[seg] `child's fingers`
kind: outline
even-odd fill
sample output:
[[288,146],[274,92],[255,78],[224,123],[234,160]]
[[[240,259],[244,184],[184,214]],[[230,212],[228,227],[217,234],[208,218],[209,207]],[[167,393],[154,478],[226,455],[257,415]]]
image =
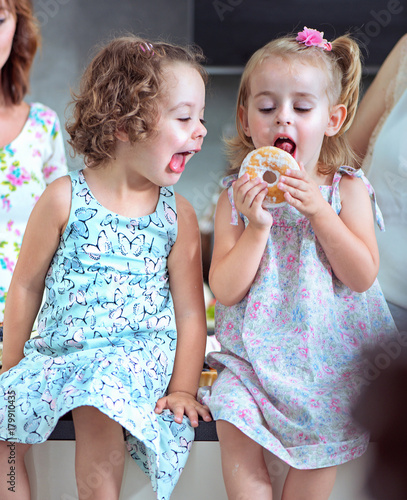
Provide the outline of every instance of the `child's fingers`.
[[265,188],[259,184],[254,185],[250,184],[244,186],[235,193],[235,202],[240,203],[250,206],[253,202],[256,196]]
[[295,208],[299,209],[301,205],[301,201],[297,198],[299,197],[293,197],[287,190],[284,195],[285,200],[291,205]]
[[[184,414],[185,413],[185,408],[183,404],[176,404],[172,409],[173,415],[174,413],[174,418],[175,422],[180,423],[182,423]],[[191,423],[195,428],[198,424],[198,420],[196,415],[195,420],[193,423],[191,419]]]
[[184,414],[188,417],[193,427],[198,427],[198,419],[200,415],[204,421],[208,421],[212,420],[208,407],[199,403],[196,399],[191,396],[187,397],[183,396],[179,397],[174,395],[169,395],[159,399],[156,404],[155,413],[161,414],[164,409],[169,409],[173,413],[175,423],[182,423]]
[[199,416],[201,416],[203,420],[208,422],[212,420],[209,410],[207,406],[203,406],[199,404],[192,405],[185,408],[185,413],[189,419],[193,427],[198,427],[198,422]]
[[160,398],[157,402],[154,410],[156,414],[161,414],[164,409],[168,408],[167,404],[166,397],[162,398]]
[[256,202],[259,195],[260,203],[262,202],[267,192],[267,184],[263,182],[259,179],[253,179],[240,186],[236,186],[234,194],[235,198],[237,202],[243,203],[248,206],[251,206],[256,199]]
[[278,184],[279,189],[286,193],[289,193],[293,197],[297,199],[302,199],[303,194],[306,189],[306,185],[302,179],[298,179],[287,177],[282,176]]
[[300,205],[304,202],[305,198],[304,193],[301,191],[297,189],[293,188],[289,188],[285,190],[285,198],[287,202],[293,206],[298,209]]
[[258,185],[251,189],[247,194],[245,198],[245,203],[250,207],[256,205],[261,206],[267,194],[267,187],[265,186]]
[[199,416],[201,416],[203,420],[208,422],[212,420],[212,418],[208,407],[199,403],[200,402],[195,401],[194,403],[182,405],[173,408],[174,418],[177,423],[182,423],[184,413],[188,417],[193,427],[198,427]]
[[198,413],[196,409],[194,408],[186,408],[185,411],[185,413],[189,419],[191,423],[192,427],[198,427]]
[[212,421],[212,417],[208,407],[205,405],[200,405],[197,409],[198,414],[202,417],[203,420],[208,422],[211,421]]
[[[250,181],[250,176],[249,178],[248,174],[244,174],[244,175],[240,177],[232,183],[232,185],[234,193],[235,193],[242,190],[247,189],[247,185]],[[245,187],[246,185],[246,189]]]
[[252,179],[247,175],[249,174],[244,174],[244,175],[236,180],[233,184],[233,190],[244,195],[256,186],[261,185],[266,186],[267,184],[257,177],[253,179]]
[[296,170],[290,169],[285,172],[280,178],[280,181],[282,178],[289,179],[305,179],[306,175],[307,177],[307,173],[304,169],[304,168],[299,169],[301,170]]
[[174,416],[174,420],[178,423],[182,423],[184,412],[185,414],[185,405],[181,402],[170,402],[168,396],[162,398],[157,401],[156,406],[154,410],[156,414],[161,414],[164,409],[170,409]]

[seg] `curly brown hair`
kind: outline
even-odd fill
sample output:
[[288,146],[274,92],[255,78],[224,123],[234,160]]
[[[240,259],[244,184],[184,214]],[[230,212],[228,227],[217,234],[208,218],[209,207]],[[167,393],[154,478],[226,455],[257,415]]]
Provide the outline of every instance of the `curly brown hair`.
[[146,139],[154,132],[159,114],[159,99],[163,94],[163,67],[168,64],[179,62],[190,65],[198,71],[206,85],[208,76],[201,63],[205,60],[199,47],[183,47],[164,42],[152,42],[134,35],[128,35],[111,41],[99,51],[85,71],[81,81],[79,94],[73,93],[73,118],[65,125],[70,137],[69,143],[76,154],[83,155],[85,164],[89,167],[99,167],[105,160],[113,158],[117,131],[124,131],[132,144]]
[[19,104],[27,93],[29,89],[29,83],[30,71],[37,49],[40,44],[40,33],[37,21],[33,14],[32,4],[31,0],[3,0],[2,7],[8,9],[16,19],[16,29],[9,57],[1,71],[1,84],[4,97],[6,101],[15,104]]
[[341,165],[355,165],[356,154],[352,150],[344,133],[348,130],[354,118],[357,108],[362,68],[359,46],[349,35],[344,35],[332,41],[332,51],[327,51],[315,46],[307,46],[296,41],[296,35],[289,35],[284,37],[273,40],[254,53],[247,63],[241,78],[236,109],[236,118],[237,136],[225,140],[228,155],[230,162],[230,174],[238,171],[245,156],[255,148],[251,138],[245,135],[239,116],[240,106],[246,107],[248,98],[250,94],[250,79],[253,72],[262,61],[269,57],[276,56],[288,61],[300,61],[319,66],[328,75],[328,86],[327,91],[330,105],[343,104],[347,110],[347,116],[340,130],[334,137],[324,137],[319,159],[319,171],[323,174],[333,173]]

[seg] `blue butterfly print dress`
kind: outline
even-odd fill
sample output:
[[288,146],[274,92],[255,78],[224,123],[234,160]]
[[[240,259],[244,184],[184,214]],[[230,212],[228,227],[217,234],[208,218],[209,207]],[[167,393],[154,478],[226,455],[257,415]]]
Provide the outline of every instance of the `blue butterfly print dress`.
[[[177,336],[172,298],[169,289],[167,259],[177,236],[177,222],[175,196],[172,188],[161,188],[156,213],[133,219],[114,214],[99,204],[88,188],[82,170],[69,173],[72,183],[72,205],[68,224],[53,259],[45,280],[46,298],[38,319],[38,336],[25,343],[24,357],[18,364],[0,377],[0,439],[26,443],[40,443],[48,438],[61,416],[76,407],[93,405],[125,428],[129,453],[148,475],[159,500],[168,499],[186,462],[194,432],[187,418],[180,424],[175,423],[169,410],[160,415],[154,413],[156,401],[165,394],[173,369]],[[14,405],[15,425],[8,424],[9,404]]]

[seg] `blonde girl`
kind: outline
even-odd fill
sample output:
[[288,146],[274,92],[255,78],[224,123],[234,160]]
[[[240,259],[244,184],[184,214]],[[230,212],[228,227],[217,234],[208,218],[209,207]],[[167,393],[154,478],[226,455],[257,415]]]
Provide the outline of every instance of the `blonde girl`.
[[[282,496],[283,500],[327,500],[334,485],[336,466],[359,456],[366,450],[369,437],[351,419],[351,408],[361,388],[361,347],[392,331],[394,326],[376,279],[379,263],[369,192],[374,193],[361,171],[348,167],[354,159],[345,134],[353,119],[357,104],[361,67],[358,45],[345,35],[329,44],[318,31],[305,28],[298,35],[277,39],[258,50],[249,60],[242,76],[237,105],[237,136],[228,143],[232,175],[225,179],[226,190],[221,194],[216,210],[214,248],[209,280],[217,301],[215,331],[223,349],[209,356],[208,362],[218,370],[218,378],[211,390],[205,388],[200,395],[215,419],[221,447],[223,474],[229,499],[272,499],[272,486],[262,450],[268,450],[290,465]],[[279,179],[279,187],[285,192],[286,205],[271,209],[262,208],[268,185],[262,179],[250,180],[247,175],[237,178],[237,172],[245,155],[254,149],[271,145],[283,149],[292,155],[300,165],[300,171],[291,171]]]

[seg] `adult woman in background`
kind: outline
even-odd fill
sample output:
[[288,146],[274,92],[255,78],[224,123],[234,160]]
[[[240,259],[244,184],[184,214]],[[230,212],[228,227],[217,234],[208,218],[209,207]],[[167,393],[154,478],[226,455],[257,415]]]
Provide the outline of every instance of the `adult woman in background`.
[[362,166],[373,186],[385,220],[386,231],[376,235],[380,253],[380,263],[379,280],[395,321],[400,331],[407,331],[407,166],[407,35],[404,35],[395,46],[384,62],[377,75],[365,94],[361,102],[353,124],[348,133],[351,144],[363,161]]
[[25,227],[33,206],[45,188],[51,181],[67,172],[65,154],[59,121],[55,112],[40,103],[26,104],[23,100],[29,89],[29,73],[40,40],[40,36],[32,10],[31,0],[0,0],[0,184],[0,325],[3,320],[4,305],[13,270],[17,259]]

